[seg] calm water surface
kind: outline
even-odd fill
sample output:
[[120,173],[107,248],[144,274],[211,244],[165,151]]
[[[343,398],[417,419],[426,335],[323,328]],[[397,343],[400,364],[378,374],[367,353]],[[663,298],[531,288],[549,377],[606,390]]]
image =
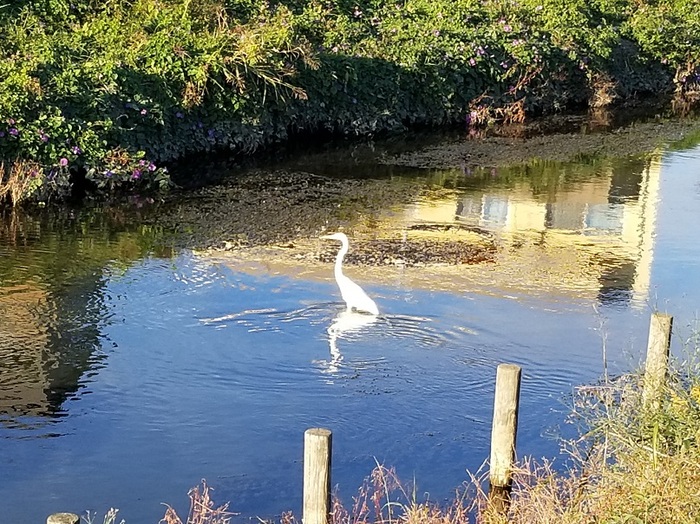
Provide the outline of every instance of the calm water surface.
[[450,286],[440,268],[407,269],[383,280],[352,267],[346,268],[376,300],[383,314],[375,322],[359,325],[344,320],[329,263],[327,279],[298,278],[293,271],[264,273],[169,248],[158,229],[105,213],[14,218],[3,223],[0,239],[0,491],[5,522],[42,522],[50,512],[118,509],[128,523],[158,522],[166,503],[185,511],[187,490],[206,477],[218,502],[231,501],[231,509],[248,516],[272,517],[287,509],[299,512],[303,430],[316,425],[334,430],[334,482],[347,502],[377,461],[396,467],[400,477],[417,480],[419,492],[443,500],[487,459],[495,368],[502,361],[523,366],[518,454],[556,457],[559,437],[572,434],[565,422],[566,397],[576,385],[597,380],[603,372],[603,338],[612,372],[635,368],[644,350],[649,315],[656,307],[675,315],[674,351],[680,355],[697,317],[700,282],[700,147],[689,146],[636,158],[522,166],[492,173],[442,172],[410,176],[428,189],[421,196],[374,218],[397,231],[419,222],[460,224],[490,232],[499,248],[495,262],[463,267]]

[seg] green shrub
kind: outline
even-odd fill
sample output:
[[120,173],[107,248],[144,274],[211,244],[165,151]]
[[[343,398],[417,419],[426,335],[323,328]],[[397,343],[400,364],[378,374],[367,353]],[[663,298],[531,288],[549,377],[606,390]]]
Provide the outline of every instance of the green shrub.
[[247,153],[296,133],[324,131],[349,134],[365,134],[411,126],[465,122],[474,125],[497,119],[522,120],[526,115],[557,111],[574,105],[607,105],[619,97],[673,90],[688,92],[697,84],[700,14],[683,0],[518,0],[360,0],[264,0],[6,0],[0,7],[0,160],[6,167],[0,185],[6,183],[15,163],[36,162],[41,167],[25,198],[63,197],[82,176],[90,188],[111,193],[169,187],[169,177],[164,165],[185,155],[220,149]]
[[264,104],[264,99],[289,89],[293,95],[302,96],[303,91],[290,85],[287,80],[294,70],[293,63],[309,54],[303,40],[297,41],[292,33],[288,10],[278,9],[273,13],[260,11],[247,25],[237,24],[217,2],[160,2],[156,0],[142,0],[134,2],[108,2],[98,9],[84,5],[75,12],[64,2],[33,2],[20,7],[9,5],[13,17],[3,18],[0,28],[0,157],[8,164],[27,157],[42,164],[42,183],[33,189],[42,199],[62,188],[65,195],[72,175],[83,172],[89,185],[111,191],[165,187],[170,183],[163,163],[185,154],[225,146],[251,150],[259,145],[253,133],[244,130],[260,126],[257,108]]

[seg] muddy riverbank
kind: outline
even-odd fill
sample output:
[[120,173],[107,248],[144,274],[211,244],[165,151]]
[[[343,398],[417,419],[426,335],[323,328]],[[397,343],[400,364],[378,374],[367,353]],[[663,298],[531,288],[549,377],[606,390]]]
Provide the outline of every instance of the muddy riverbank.
[[[539,120],[524,126],[504,126],[493,129],[480,138],[464,132],[409,136],[402,139],[346,144],[340,147],[328,146],[300,155],[281,154],[242,169],[234,165],[198,166],[204,177],[208,169],[226,172],[219,184],[173,195],[159,206],[153,220],[174,234],[174,241],[179,247],[228,251],[262,245],[283,244],[302,238],[316,237],[320,232],[345,228],[360,234],[376,229],[377,215],[390,213],[393,207],[414,199],[431,198],[452,191],[442,179],[447,171],[451,177],[498,176],[498,172],[479,172],[539,161],[563,162],[586,157],[599,158],[644,155],[700,132],[700,119],[670,120],[654,119],[613,127],[604,127],[584,115]],[[350,263],[364,261],[349,259]]]
[[[436,145],[413,151],[383,157],[381,161],[391,165],[400,165],[426,169],[445,169],[490,168],[530,162],[535,159],[564,162],[583,156],[607,156],[620,157],[643,154],[668,144],[682,140],[689,135],[700,131],[700,121],[696,119],[674,120],[654,119],[617,126],[586,116],[572,116],[544,120],[521,126],[503,126],[490,131],[468,133]],[[557,129],[568,129],[564,133]]]

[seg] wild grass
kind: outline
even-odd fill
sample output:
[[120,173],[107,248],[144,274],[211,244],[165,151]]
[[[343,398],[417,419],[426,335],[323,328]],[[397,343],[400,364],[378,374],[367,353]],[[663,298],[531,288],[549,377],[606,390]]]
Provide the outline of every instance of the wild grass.
[[594,386],[579,387],[574,394],[571,420],[580,424],[581,431],[578,440],[565,443],[565,450],[570,454],[572,467],[563,472],[554,471],[550,463],[538,464],[528,460],[522,461],[514,479],[512,503],[508,516],[494,521],[515,523],[538,522],[556,523],[618,522],[658,524],[677,524],[696,523],[700,514],[700,376],[698,372],[698,345],[694,343],[691,357],[671,371],[668,382],[659,395],[658,410],[645,406],[642,396],[643,376],[638,373],[627,374]]
[[205,480],[202,480],[200,485],[193,488],[188,493],[190,500],[190,507],[186,522],[182,520],[171,506],[167,506],[166,512],[163,518],[161,519],[160,524],[229,524],[231,517],[235,514],[228,511],[229,503],[216,507],[211,496],[210,489]]
[[[118,517],[118,509],[110,508],[106,513],[102,521],[102,524],[125,524],[125,520],[117,521]],[[88,511],[85,517],[81,519],[88,524],[98,524],[97,516]]]
[[12,206],[17,205],[23,200],[29,197],[42,183],[43,172],[42,168],[37,162],[17,160],[7,169],[4,163],[0,163],[0,208],[5,202]]

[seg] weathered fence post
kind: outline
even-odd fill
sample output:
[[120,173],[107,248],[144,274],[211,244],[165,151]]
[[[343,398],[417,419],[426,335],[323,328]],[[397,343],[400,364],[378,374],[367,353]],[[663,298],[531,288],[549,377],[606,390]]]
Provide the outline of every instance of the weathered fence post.
[[492,510],[498,513],[504,513],[508,510],[512,481],[512,471],[515,458],[515,452],[519,403],[521,368],[513,364],[500,364],[497,369],[491,442],[490,467],[489,478],[490,483],[489,500]]
[[331,503],[331,467],[332,435],[330,430],[322,428],[309,428],[304,435],[304,456],[303,507],[302,524],[328,524],[330,519]]
[[49,515],[47,519],[46,524],[79,524],[81,518],[77,515],[72,513],[54,513],[56,514]]
[[665,383],[668,370],[671,334],[673,317],[667,314],[657,313],[652,314],[650,324],[642,396],[644,406],[648,408],[651,402],[653,408],[658,406],[659,394]]

